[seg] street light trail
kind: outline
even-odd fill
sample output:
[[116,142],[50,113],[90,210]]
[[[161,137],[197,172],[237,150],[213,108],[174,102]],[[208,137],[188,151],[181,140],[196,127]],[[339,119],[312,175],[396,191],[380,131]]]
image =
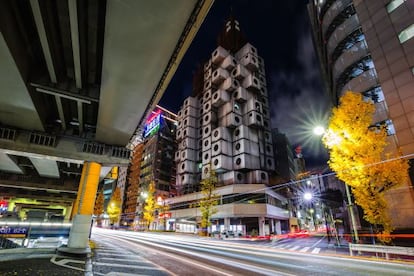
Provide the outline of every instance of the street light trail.
[[[173,258],[183,266],[196,266],[200,269],[208,270],[215,275],[229,274],[234,275],[258,274],[267,275],[305,275],[323,273],[327,275],[414,275],[414,266],[408,263],[404,264],[366,260],[358,258],[347,258],[335,256],[317,255],[309,253],[288,251],[260,246],[252,246],[193,236],[184,236],[172,234],[159,234],[116,231],[95,230],[93,235],[119,241],[127,241],[131,244],[147,247],[158,252],[157,256],[163,255],[165,257]],[[219,270],[215,273],[211,268]],[[206,268],[198,265],[202,263]]]

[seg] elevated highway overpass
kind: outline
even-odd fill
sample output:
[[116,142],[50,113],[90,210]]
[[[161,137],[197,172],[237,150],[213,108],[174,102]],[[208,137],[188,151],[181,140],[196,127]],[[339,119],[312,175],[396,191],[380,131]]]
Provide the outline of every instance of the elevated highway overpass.
[[129,150],[134,144],[139,142],[144,120],[154,106],[158,103],[210,8],[214,0],[137,1],[133,0],[68,0],[60,1],[38,0],[5,0],[0,3],[0,197],[18,196],[35,198],[44,201],[71,205],[78,192],[84,162],[96,162],[102,166],[100,172],[102,178],[114,165],[127,166],[129,159]]

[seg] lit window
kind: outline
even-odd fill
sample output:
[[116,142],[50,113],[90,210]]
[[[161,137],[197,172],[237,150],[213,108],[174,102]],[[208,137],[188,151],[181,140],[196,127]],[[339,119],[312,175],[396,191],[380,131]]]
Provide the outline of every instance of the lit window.
[[400,33],[398,36],[401,44],[405,42],[414,36],[414,24],[411,25],[402,31]]
[[396,0],[392,1],[386,6],[388,13],[391,13],[393,11],[405,2],[407,0]]

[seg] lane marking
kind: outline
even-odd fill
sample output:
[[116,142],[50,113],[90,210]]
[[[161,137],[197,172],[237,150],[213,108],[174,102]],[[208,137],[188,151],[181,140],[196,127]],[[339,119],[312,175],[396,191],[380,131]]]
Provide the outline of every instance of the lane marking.
[[294,247],[287,249],[289,250],[293,250],[293,251],[298,249],[299,248],[301,247],[299,246],[292,246]]
[[305,247],[300,250],[298,251],[301,252],[306,252],[311,248],[309,247]]
[[313,254],[318,254],[320,252],[321,248],[315,248],[310,252]]
[[154,266],[141,266],[135,265],[119,264],[100,262],[93,262],[93,265],[104,266],[116,267],[125,268],[145,269],[154,270],[160,270],[165,271],[165,269]]

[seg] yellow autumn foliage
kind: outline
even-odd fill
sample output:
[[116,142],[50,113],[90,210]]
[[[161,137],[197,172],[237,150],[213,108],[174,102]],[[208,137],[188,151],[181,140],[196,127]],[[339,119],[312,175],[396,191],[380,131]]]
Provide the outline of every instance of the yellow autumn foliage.
[[110,223],[113,224],[118,222],[120,218],[121,212],[122,203],[121,196],[120,188],[118,187],[117,186],[111,197],[107,207],[107,213],[109,217]]
[[362,207],[365,219],[372,224],[383,226],[383,233],[389,233],[393,230],[387,208],[387,203],[384,197],[384,192],[407,181],[408,161],[404,159],[384,153],[384,149],[387,144],[387,134],[384,126],[373,126],[373,117],[375,110],[375,106],[372,102],[364,100],[361,94],[348,91],[341,97],[339,106],[333,109],[328,129],[323,138],[323,143],[329,150],[330,156],[329,165],[336,173],[338,178],[351,187],[356,203]]
[[216,207],[218,204],[218,199],[219,197],[214,191],[217,185],[218,181],[216,173],[212,168],[211,163],[209,166],[210,176],[202,180],[200,184],[201,186],[201,193],[203,197],[199,202],[200,209],[201,213],[201,225],[202,230],[201,234],[206,236],[207,232],[207,228],[211,225],[211,218],[217,211]]
[[150,225],[154,220],[155,218],[154,212],[155,213],[156,206],[155,193],[156,192],[155,185],[154,181],[151,181],[148,187],[147,196],[145,203],[143,215],[144,219],[146,222],[148,229]]

